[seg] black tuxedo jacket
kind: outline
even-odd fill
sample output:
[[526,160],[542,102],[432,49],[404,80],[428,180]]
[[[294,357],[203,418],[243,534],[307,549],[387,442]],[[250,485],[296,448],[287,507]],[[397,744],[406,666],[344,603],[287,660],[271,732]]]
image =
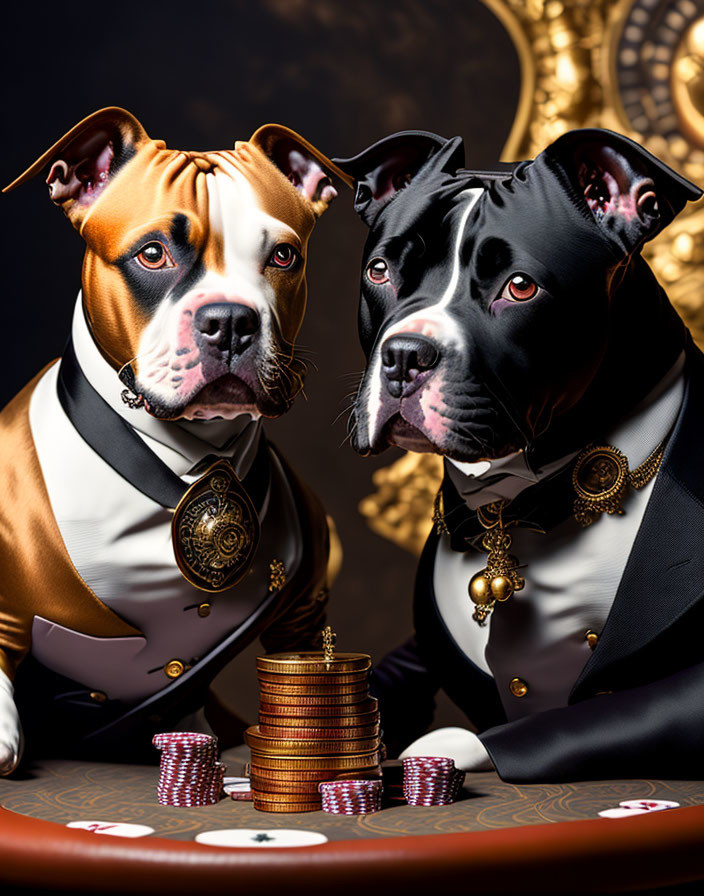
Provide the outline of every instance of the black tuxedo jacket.
[[431,534],[420,561],[415,590],[415,637],[383,660],[374,674],[374,689],[381,702],[383,725],[392,749],[398,750],[422,733],[432,719],[434,693],[441,686],[474,724],[502,779],[517,782],[557,781],[630,777],[702,778],[704,770],[704,355],[691,344],[687,351],[685,397],[609,616],[597,645],[570,693],[567,706],[507,722],[494,681],[461,653],[439,615],[433,591],[433,568],[438,536]]

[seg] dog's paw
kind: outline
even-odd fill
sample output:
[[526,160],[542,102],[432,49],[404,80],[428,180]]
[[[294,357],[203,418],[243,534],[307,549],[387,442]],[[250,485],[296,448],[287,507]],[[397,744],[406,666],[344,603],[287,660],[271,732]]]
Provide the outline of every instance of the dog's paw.
[[20,757],[19,750],[14,748],[10,745],[4,743],[0,743],[0,776],[4,776],[9,774],[14,771],[19,763]]
[[401,759],[414,756],[440,756],[452,758],[457,768],[472,772],[493,770],[494,766],[486,749],[475,733],[456,727],[447,727],[430,732],[415,741],[400,754]]
[[4,673],[0,670],[0,775],[8,775],[16,768],[20,760],[22,753],[23,742],[21,726],[14,700],[12,684]]

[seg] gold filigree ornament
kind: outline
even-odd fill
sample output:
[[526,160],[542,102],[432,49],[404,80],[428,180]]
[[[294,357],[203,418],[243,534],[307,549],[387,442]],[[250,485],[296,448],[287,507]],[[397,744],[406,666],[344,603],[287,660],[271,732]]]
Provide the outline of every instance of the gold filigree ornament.
[[450,533],[444,518],[444,502],[442,488],[439,488],[434,501],[433,510],[433,525],[435,533],[439,535],[449,535]]
[[273,559],[269,564],[269,592],[273,593],[283,588],[287,580],[285,565],[280,559]]
[[629,487],[640,490],[656,475],[661,463],[667,439],[664,439],[640,466],[631,471],[626,456],[614,446],[589,446],[578,456],[572,475],[572,482],[576,495],[573,508],[576,521],[583,527],[589,527],[602,513],[624,515],[622,503]]
[[176,562],[184,578],[197,588],[211,592],[221,592],[238,583],[248,571],[259,543],[260,531],[259,520],[253,503],[228,461],[220,458],[187,491],[175,509],[172,521],[172,538]]
[[331,626],[327,625],[322,631],[322,635],[324,659],[327,662],[332,662],[334,659],[334,654],[337,637],[333,631]]
[[518,573],[518,559],[509,553],[512,541],[508,529],[516,524],[515,520],[504,525],[502,514],[506,501],[497,501],[477,509],[477,517],[486,532],[482,539],[482,548],[488,552],[487,564],[485,568],[474,575],[469,583],[468,593],[475,606],[472,617],[480,626],[484,625],[496,602],[505,602],[516,592],[524,587],[525,581]]

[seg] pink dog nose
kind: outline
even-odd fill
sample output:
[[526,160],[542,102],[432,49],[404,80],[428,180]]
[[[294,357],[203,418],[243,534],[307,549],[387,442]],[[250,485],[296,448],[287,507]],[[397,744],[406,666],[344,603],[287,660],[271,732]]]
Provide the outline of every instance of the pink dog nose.
[[246,305],[226,302],[217,302],[201,306],[195,314],[194,325],[198,339],[215,350],[240,356],[251,344],[260,327],[259,316],[255,310]]

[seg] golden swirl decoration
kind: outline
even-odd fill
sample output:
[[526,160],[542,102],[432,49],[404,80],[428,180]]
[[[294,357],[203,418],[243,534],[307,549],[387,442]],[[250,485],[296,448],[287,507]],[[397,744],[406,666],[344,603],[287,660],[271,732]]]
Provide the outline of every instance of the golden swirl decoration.
[[[704,2],[700,0],[482,0],[505,27],[515,45],[521,68],[521,91],[515,119],[501,158],[508,161],[530,158],[567,130],[588,126],[605,127],[627,134],[692,181],[704,187]],[[375,493],[360,502],[360,511],[374,531],[415,553],[419,553],[432,526],[433,504],[443,472],[439,456],[410,454],[388,467],[374,472]],[[700,347],[704,345],[704,201],[689,205],[670,227],[647,247],[643,253]]]

